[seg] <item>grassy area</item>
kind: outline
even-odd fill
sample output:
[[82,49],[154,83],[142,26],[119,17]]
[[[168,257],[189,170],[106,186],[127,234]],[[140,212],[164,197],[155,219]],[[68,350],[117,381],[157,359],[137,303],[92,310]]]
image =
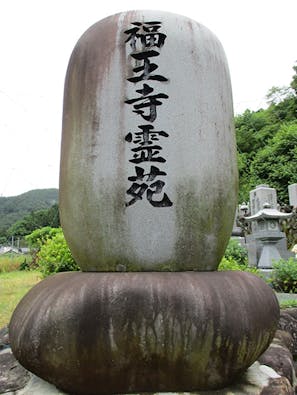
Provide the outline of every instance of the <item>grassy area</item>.
[[293,307],[295,307],[293,308],[297,307],[297,300],[295,299],[287,299],[289,300],[284,300],[279,303],[280,304],[280,308],[283,309]]
[[42,277],[40,272],[36,271],[13,271],[11,272],[0,272],[0,329],[4,326],[9,323],[12,314],[16,306],[21,299],[34,285],[40,281]]
[[19,269],[20,265],[24,263],[25,262],[29,263],[32,259],[31,255],[27,255],[17,254],[12,253],[10,254],[5,254],[0,256],[0,273],[14,271]]

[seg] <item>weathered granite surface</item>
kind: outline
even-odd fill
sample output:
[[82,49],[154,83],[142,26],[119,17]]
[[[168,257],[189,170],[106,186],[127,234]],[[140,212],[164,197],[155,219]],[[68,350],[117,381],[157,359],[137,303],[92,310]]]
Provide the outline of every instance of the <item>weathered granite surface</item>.
[[[122,12],[97,22],[82,35],[71,56],[65,81],[61,154],[59,209],[63,231],[72,254],[83,271],[160,271],[215,270],[223,255],[231,233],[237,197],[237,169],[231,86],[226,56],[219,41],[206,27],[188,18],[170,13],[150,10]],[[135,25],[157,20],[155,30],[144,26],[147,32],[155,32],[154,38],[143,47],[140,37],[142,29],[134,36]],[[157,39],[159,35],[166,40],[160,46]]]

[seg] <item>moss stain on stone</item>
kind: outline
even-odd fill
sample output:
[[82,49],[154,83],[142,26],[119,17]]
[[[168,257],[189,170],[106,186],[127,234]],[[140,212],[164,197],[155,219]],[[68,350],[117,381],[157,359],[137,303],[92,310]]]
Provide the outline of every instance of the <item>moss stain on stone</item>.
[[177,238],[175,252],[177,262],[176,266],[188,270],[196,270],[203,271],[216,270],[220,260],[224,252],[230,236],[233,222],[232,217],[235,206],[235,199],[233,191],[229,197],[229,201],[221,196],[207,196],[207,193],[203,191],[197,194],[196,187],[190,182],[178,185],[176,193],[177,197],[176,209],[177,215],[176,227],[177,229]]

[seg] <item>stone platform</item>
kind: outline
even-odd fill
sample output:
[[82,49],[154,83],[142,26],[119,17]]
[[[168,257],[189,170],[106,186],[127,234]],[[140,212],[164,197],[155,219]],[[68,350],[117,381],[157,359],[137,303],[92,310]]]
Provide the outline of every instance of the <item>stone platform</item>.
[[14,355],[26,369],[68,393],[103,395],[107,394],[170,391],[174,392],[216,389],[226,387],[237,381],[267,348],[273,338],[279,319],[279,306],[273,291],[259,278],[248,273],[232,272],[208,272],[87,273],[67,272],[48,277],[31,289],[15,309],[10,324],[10,340]]
[[[259,395],[293,395],[296,387],[296,378],[293,357],[297,357],[297,308],[282,310],[277,333],[272,343],[265,353],[251,366],[237,383],[227,388],[216,391],[208,391],[180,393],[161,393],[165,395]],[[70,395],[59,390],[54,386],[23,369],[15,359],[11,352],[7,328],[3,328],[0,332],[0,394],[11,395]]]
[[[236,384],[230,387],[221,390],[213,391],[192,392],[174,393],[162,393],[148,394],[151,395],[232,395],[260,395],[265,394],[274,395],[288,395],[293,394],[289,381],[285,378],[280,376],[270,367],[255,362],[248,370],[241,380]],[[70,395],[59,390],[54,386],[32,374],[29,374],[25,387],[17,390],[6,392],[0,392],[1,395],[58,395]],[[275,392],[262,392],[265,390],[269,391],[270,386],[274,388]]]

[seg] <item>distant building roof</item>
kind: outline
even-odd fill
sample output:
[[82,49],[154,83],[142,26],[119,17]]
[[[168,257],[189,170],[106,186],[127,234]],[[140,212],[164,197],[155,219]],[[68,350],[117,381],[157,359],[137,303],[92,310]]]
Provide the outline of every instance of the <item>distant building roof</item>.
[[17,248],[9,246],[3,246],[5,247],[1,247],[0,250],[0,255],[1,255],[12,252],[15,253],[20,253],[20,252]]

